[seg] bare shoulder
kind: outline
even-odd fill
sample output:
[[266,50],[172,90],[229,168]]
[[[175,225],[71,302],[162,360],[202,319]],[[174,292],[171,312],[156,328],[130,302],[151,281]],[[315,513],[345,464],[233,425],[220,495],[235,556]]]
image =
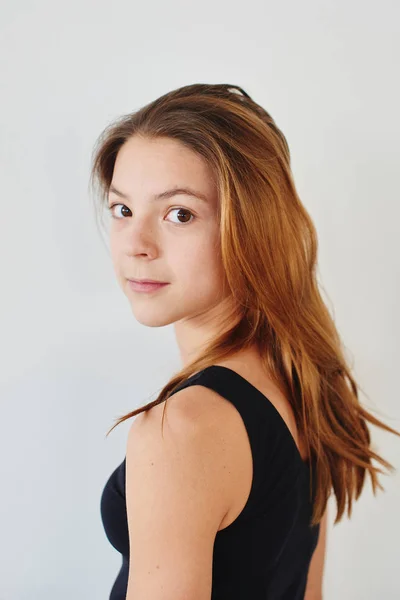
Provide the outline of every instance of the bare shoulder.
[[[170,460],[170,464],[164,466],[171,469],[176,460],[185,460],[187,464],[178,466],[183,474],[183,468],[205,479],[204,484],[211,492],[210,500],[216,512],[217,529],[232,506],[232,496],[235,484],[235,465],[237,453],[237,430],[244,427],[236,408],[228,401],[213,390],[201,385],[192,385],[175,393],[167,400],[136,416],[128,433],[127,458],[127,467],[135,461],[139,453],[155,454],[163,452],[164,460]],[[163,426],[162,421],[165,408]]]
[[195,429],[201,434],[211,433],[210,429],[226,426],[226,418],[237,419],[238,413],[233,404],[212,389],[202,385],[192,385],[178,391],[165,401],[157,405],[148,411],[139,414],[136,418],[138,424],[160,423],[165,409],[164,427],[168,424],[169,428],[176,432]]

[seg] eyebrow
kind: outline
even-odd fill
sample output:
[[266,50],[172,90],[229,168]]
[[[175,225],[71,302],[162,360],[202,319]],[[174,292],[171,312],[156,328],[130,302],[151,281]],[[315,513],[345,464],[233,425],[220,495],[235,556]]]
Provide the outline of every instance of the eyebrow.
[[[208,201],[207,197],[203,194],[199,192],[188,187],[178,187],[153,195],[151,199],[154,200],[162,200],[170,198],[173,196],[181,194],[189,195],[197,198],[207,203]],[[111,184],[109,190],[111,192],[115,194],[124,199],[129,199],[129,195],[123,193],[116,189],[114,185]]]

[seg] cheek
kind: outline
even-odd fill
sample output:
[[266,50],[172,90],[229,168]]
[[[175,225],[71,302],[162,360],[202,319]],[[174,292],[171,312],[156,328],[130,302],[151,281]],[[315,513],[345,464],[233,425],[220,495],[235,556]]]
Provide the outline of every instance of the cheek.
[[121,265],[125,262],[121,258],[121,252],[119,247],[117,243],[116,243],[111,239],[109,239],[110,256],[114,272],[117,279],[121,284],[124,276],[121,271]]
[[115,271],[118,272],[118,266],[120,261],[118,259],[118,251],[117,247],[111,238],[109,242],[110,254],[113,266]]
[[212,290],[217,289],[222,285],[223,271],[222,261],[217,249],[216,251],[210,244],[206,245],[202,245],[192,246],[185,251],[180,253],[175,262],[176,268],[174,269],[180,281],[188,290],[192,289]]

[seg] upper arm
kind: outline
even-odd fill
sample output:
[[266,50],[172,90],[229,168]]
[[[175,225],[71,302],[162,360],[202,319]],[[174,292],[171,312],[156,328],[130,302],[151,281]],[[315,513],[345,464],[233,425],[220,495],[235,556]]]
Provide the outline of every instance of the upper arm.
[[320,530],[317,545],[312,556],[309,569],[307,580],[306,592],[304,600],[321,600],[323,591],[323,574],[325,561],[326,545],[327,519],[328,510],[327,507],[320,523]]
[[[224,493],[224,475],[218,445],[222,442],[212,433],[211,420],[205,416],[209,389],[196,387],[196,391],[186,387],[172,396],[166,409],[162,438],[161,425],[163,403],[137,416],[129,430],[126,457],[126,499],[130,549],[127,600],[185,600],[209,600],[211,595],[213,547],[216,533],[223,518],[227,511]],[[201,407],[194,420],[193,409]]]

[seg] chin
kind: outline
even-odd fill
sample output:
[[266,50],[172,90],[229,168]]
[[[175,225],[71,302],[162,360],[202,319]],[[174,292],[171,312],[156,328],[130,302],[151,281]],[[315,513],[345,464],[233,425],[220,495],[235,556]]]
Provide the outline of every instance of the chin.
[[174,319],[168,319],[166,315],[162,315],[158,310],[156,314],[152,314],[150,310],[148,311],[145,310],[141,311],[135,310],[132,306],[132,312],[136,320],[141,324],[148,327],[155,327],[153,328],[163,327],[169,325],[175,321]]

